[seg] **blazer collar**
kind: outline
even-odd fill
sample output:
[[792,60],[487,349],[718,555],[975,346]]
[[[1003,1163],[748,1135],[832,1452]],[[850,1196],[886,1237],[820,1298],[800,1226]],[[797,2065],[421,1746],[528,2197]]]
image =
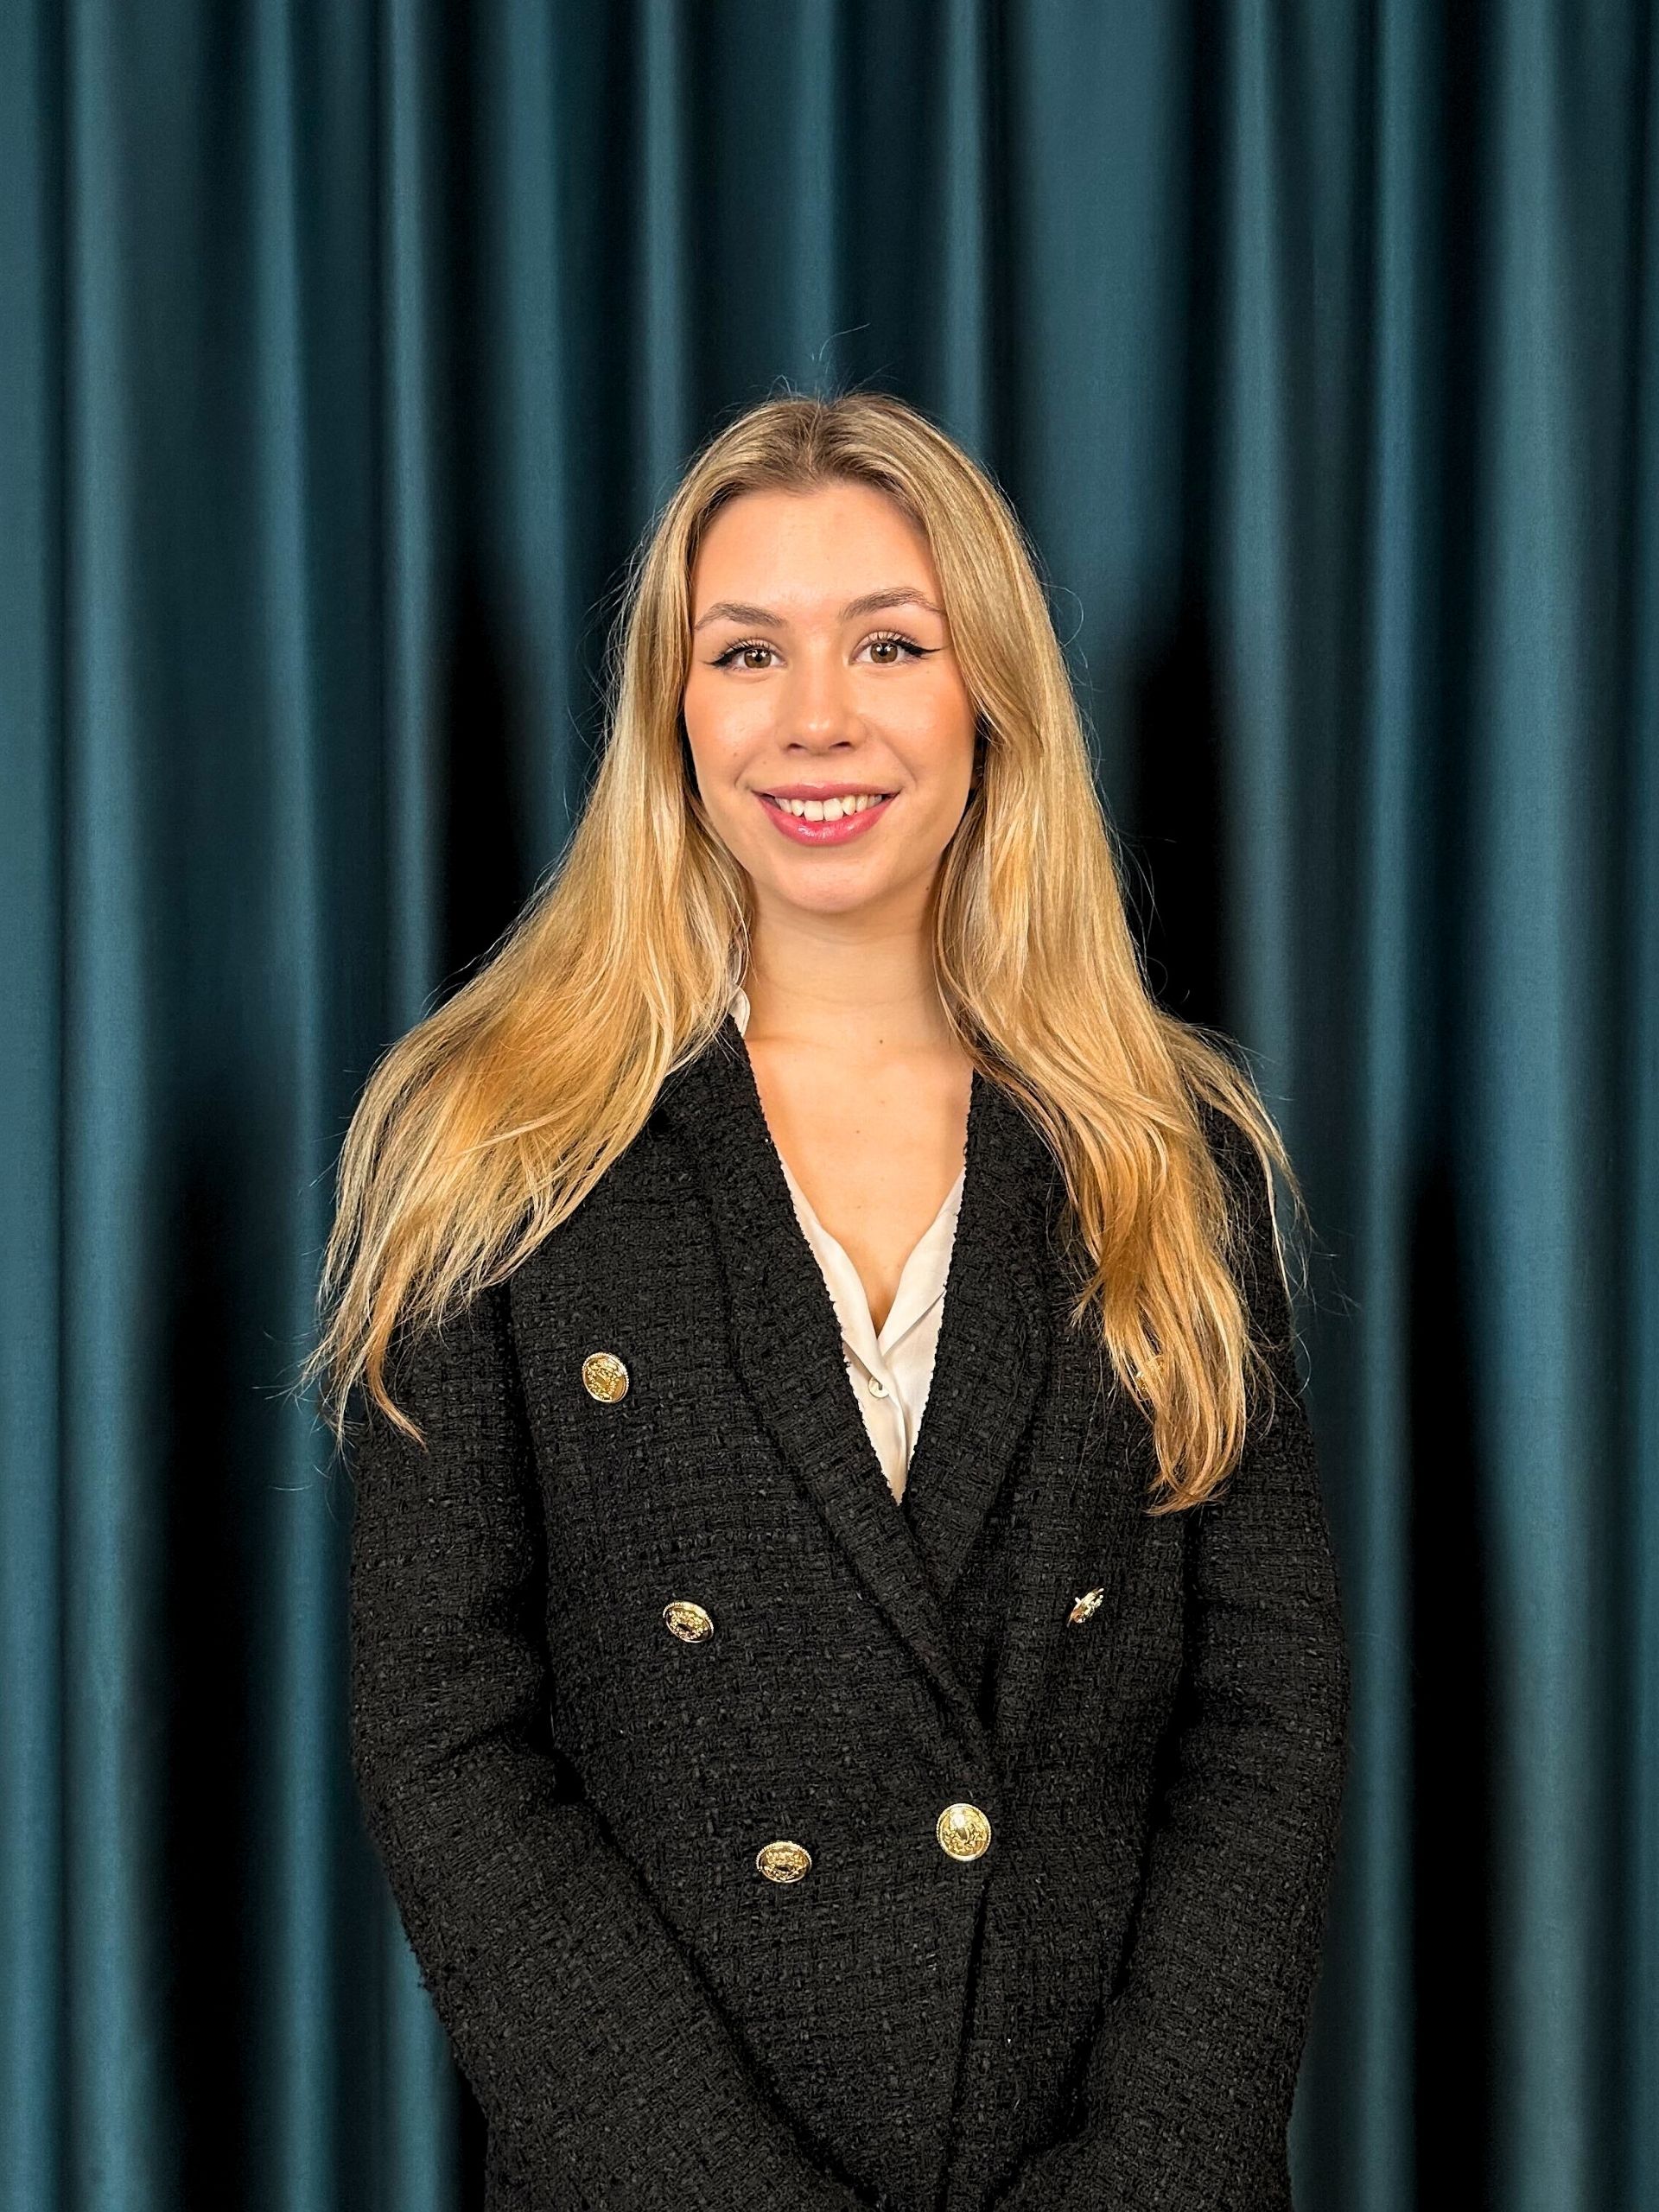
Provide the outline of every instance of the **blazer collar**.
[[[762,1422],[894,1630],[925,1667],[979,1757],[990,1751],[973,1696],[955,1672],[944,1606],[1042,1392],[1056,1327],[1069,1286],[1048,1245],[1060,1176],[1050,1151],[1007,1094],[976,1068],[966,1134],[964,1182],[947,1281],[934,1373],[909,1469],[904,1510],[893,1497],[848,1380],[837,1317],[816,1258],[799,1225],[741,1033],[729,1013],[709,1045],[664,1083],[658,1110],[680,1139],[709,1210],[727,1285],[734,1357]],[[1004,1685],[1000,1703],[1027,1712],[1037,1684]],[[1053,1606],[1053,1593],[1027,1589],[1027,1601]]]

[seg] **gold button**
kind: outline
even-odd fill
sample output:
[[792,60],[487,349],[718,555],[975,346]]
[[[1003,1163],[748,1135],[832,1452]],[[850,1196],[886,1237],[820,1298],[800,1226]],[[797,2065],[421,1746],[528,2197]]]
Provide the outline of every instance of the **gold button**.
[[1078,1598],[1067,1616],[1068,1624],[1078,1624],[1087,1621],[1097,1609],[1104,1596],[1103,1587],[1096,1587]]
[[629,1386],[628,1371],[620,1357],[609,1351],[589,1353],[583,1361],[582,1370],[583,1382],[591,1396],[607,1402],[615,1402],[625,1395]]
[[991,1826],[985,1814],[973,1803],[963,1802],[948,1805],[942,1812],[936,1825],[936,1835],[940,1845],[948,1855],[958,1859],[971,1860],[983,1854],[991,1839]]
[[792,1840],[778,1840],[763,1846],[756,1855],[756,1866],[761,1874],[770,1881],[781,1884],[793,1883],[802,1878],[811,1866],[811,1856],[805,1847]]
[[667,1629],[679,1639],[690,1643],[705,1641],[714,1634],[714,1625],[711,1617],[702,1606],[690,1600],[672,1600],[664,1606],[663,1618]]

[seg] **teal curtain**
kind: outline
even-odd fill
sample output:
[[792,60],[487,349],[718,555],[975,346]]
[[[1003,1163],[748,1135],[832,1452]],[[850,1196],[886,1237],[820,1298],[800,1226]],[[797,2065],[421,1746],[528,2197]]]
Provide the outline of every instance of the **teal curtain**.
[[338,1139],[373,1056],[480,957],[562,846],[592,766],[605,631],[628,550],[706,432],[767,391],[874,385],[917,400],[997,472],[1040,546],[1160,994],[1244,1041],[1300,1162],[1318,1233],[1303,1327],[1357,1662],[1356,1758],[1332,1929],[1292,2145],[1305,2212],[1460,2203],[1535,2212],[1637,2212],[1659,2198],[1659,137],[1653,11],[1641,0],[839,0],[361,5],[281,0],[15,0],[0,12],[0,728],[4,728],[0,1396],[0,2197],[20,2212],[413,2212],[476,2202],[476,2129],[356,1818],[343,1727],[346,1486],[291,1377],[303,1352]]

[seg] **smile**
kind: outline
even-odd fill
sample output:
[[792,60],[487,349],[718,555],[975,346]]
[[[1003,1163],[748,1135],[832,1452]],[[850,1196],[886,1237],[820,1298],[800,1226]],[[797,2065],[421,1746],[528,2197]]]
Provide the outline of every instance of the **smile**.
[[776,798],[764,792],[756,795],[779,832],[797,842],[808,845],[842,844],[865,833],[886,810],[894,794],[852,794],[823,801]]

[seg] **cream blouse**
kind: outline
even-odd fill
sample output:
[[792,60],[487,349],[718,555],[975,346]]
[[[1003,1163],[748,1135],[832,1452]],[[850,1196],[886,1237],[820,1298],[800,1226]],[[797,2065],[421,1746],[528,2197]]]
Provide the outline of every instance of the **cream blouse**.
[[[817,1260],[839,1321],[845,1363],[868,1432],[895,1498],[901,1498],[933,1371],[948,1270],[966,1171],[960,1172],[935,1217],[906,1259],[886,1323],[878,1335],[861,1277],[845,1249],[822,1224],[785,1160],[783,1167],[799,1224]],[[750,1002],[741,986],[734,994],[730,1009],[741,1033],[747,1029]]]

